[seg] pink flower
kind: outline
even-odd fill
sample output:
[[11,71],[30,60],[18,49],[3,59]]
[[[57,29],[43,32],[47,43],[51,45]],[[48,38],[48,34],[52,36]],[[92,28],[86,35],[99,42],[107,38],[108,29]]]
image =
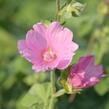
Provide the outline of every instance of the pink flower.
[[86,57],[82,57],[80,58],[78,63],[74,65],[73,66],[70,71],[68,78],[68,82],[72,87],[76,89],[81,88],[87,88],[92,86],[99,82],[99,80],[102,76],[103,77],[107,75],[103,74],[103,67],[100,65],[94,65],[94,56],[84,56]]
[[33,64],[32,69],[37,71],[50,70],[54,69],[55,68],[59,69],[63,69],[67,67],[70,63],[74,54],[75,54],[74,52],[78,49],[78,45],[72,41],[73,37],[72,32],[67,28],[63,28],[60,24],[59,22],[53,22],[47,27],[43,24],[35,24],[32,29],[27,32],[26,39],[24,40],[19,40],[18,43],[18,47],[20,54],[30,62]]

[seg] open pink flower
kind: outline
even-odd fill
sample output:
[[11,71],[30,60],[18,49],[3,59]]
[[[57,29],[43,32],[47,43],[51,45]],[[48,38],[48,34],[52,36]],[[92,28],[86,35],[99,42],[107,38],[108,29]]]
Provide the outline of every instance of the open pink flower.
[[72,66],[72,67],[69,74],[68,79],[68,83],[74,88],[78,88],[76,89],[81,88],[87,88],[92,86],[99,82],[99,80],[100,78],[105,76],[105,74],[103,74],[103,67],[100,65],[94,65],[94,56],[85,56],[87,57],[82,57],[80,58],[78,63]]
[[72,32],[67,28],[63,28],[60,24],[59,22],[53,22],[47,27],[43,24],[35,24],[32,29],[27,32],[26,39],[24,40],[19,40],[18,43],[18,47],[20,54],[33,64],[32,68],[37,71],[46,70],[51,70],[55,68],[59,69],[63,69],[67,67],[70,63],[74,54],[75,54],[74,52],[78,49],[78,45],[72,41],[73,37]]

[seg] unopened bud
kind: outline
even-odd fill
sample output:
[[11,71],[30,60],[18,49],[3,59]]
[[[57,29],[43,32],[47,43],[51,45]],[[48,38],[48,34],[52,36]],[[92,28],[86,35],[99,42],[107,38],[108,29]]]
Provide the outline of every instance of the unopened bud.
[[82,12],[86,5],[82,4],[78,2],[72,2],[66,5],[60,10],[59,15],[60,15],[66,18],[76,17],[80,16],[81,12]]

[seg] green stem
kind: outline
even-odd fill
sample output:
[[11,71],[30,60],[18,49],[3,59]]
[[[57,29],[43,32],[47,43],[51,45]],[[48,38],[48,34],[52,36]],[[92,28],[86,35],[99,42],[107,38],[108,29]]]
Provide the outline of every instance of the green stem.
[[54,106],[56,99],[53,95],[54,94],[56,90],[55,85],[55,72],[53,71],[49,72],[52,74],[50,74],[51,76],[50,80],[51,78],[51,95],[49,107],[48,109],[54,109]]
[[55,72],[53,71],[51,71],[51,93],[55,93],[55,89],[56,91],[55,86]]
[[59,14],[59,12],[61,8],[61,0],[56,0],[57,13],[56,18],[57,22],[58,21],[62,20],[60,19],[61,17]]

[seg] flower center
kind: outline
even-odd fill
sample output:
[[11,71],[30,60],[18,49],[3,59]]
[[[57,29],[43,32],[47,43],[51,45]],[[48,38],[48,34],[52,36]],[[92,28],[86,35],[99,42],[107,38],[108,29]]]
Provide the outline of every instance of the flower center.
[[43,60],[47,62],[50,62],[56,59],[57,55],[55,51],[54,53],[49,47],[48,50],[43,53]]

